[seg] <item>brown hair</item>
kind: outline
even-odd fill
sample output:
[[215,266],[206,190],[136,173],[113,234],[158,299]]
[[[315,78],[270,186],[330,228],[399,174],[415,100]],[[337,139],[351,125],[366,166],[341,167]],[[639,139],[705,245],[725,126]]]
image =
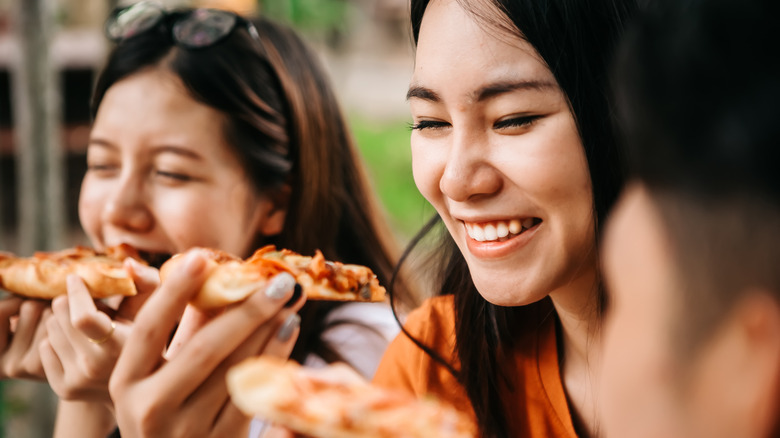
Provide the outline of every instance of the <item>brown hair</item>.
[[[233,147],[257,189],[272,196],[282,187],[289,186],[291,190],[285,224],[280,234],[269,238],[258,236],[257,245],[272,243],[307,255],[319,248],[328,259],[366,265],[374,271],[382,284],[388,284],[396,258],[396,248],[387,224],[369,185],[363,165],[339,107],[316,56],[292,30],[264,19],[255,20],[259,42],[243,27],[238,27],[226,38],[213,46],[192,50],[177,46],[170,35],[171,15],[161,25],[120,42],[111,53],[106,66],[98,79],[92,105],[93,116],[110,86],[126,77],[147,68],[167,68],[180,79],[194,99],[220,111],[224,116],[224,132],[229,144]],[[302,309],[301,331],[292,357],[301,362],[311,352],[328,361],[340,360],[335,351],[320,338],[327,327],[325,316],[339,304],[309,302]],[[411,305],[415,302],[402,280],[396,289],[400,300]]]

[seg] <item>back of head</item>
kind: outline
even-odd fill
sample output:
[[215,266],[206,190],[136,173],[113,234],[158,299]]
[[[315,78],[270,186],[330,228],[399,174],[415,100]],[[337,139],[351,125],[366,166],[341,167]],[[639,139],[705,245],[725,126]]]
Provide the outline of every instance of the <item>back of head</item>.
[[763,194],[774,199],[780,198],[780,175],[774,167],[780,156],[780,126],[775,119],[780,103],[780,58],[775,53],[780,37],[774,28],[772,20],[780,9],[780,5],[770,0],[735,1],[731,0],[674,0],[654,4],[643,17],[627,40],[616,77],[619,88],[618,97],[625,128],[630,139],[628,143],[632,170],[647,184],[660,186],[673,185],[676,190],[684,190],[704,196],[715,196],[737,191]]
[[772,0],[671,0],[655,3],[637,24],[626,41],[616,73],[617,95],[626,134],[631,173],[647,188],[661,215],[672,249],[672,263],[676,268],[673,296],[681,297],[671,334],[681,361],[689,361],[691,353],[708,340],[741,299],[756,291],[767,293],[780,305],[780,247],[780,173],[775,168],[780,156],[780,126],[774,118],[780,109],[780,58],[773,53],[780,39],[773,25],[780,7]]

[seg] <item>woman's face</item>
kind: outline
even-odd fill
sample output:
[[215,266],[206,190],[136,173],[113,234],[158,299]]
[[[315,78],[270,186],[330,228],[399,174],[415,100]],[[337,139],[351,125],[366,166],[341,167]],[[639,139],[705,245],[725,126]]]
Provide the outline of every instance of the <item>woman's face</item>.
[[529,43],[481,24],[453,0],[433,0],[428,7],[421,25],[414,72],[408,97],[415,126],[411,138],[414,177],[419,190],[437,210],[464,256],[480,294],[493,304],[509,306],[532,303],[561,288],[586,280],[592,282],[596,266],[592,193],[586,159],[576,125],[564,95],[551,72]]
[[121,243],[132,244],[150,259],[183,251],[194,246],[208,246],[246,257],[259,235],[272,235],[281,231],[285,214],[270,199],[255,190],[235,153],[223,138],[222,115],[217,111],[192,99],[176,76],[162,69],[147,69],[122,80],[109,88],[99,108],[90,137],[87,154],[88,169],[83,181],[79,202],[80,221],[93,246],[100,249]]

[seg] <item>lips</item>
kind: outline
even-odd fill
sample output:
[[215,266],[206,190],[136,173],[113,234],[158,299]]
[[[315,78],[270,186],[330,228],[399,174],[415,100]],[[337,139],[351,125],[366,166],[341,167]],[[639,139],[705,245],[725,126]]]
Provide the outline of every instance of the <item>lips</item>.
[[484,222],[464,222],[465,228],[470,238],[479,242],[501,242],[512,238],[541,223],[541,218],[528,217],[526,218],[519,218],[508,220],[503,220]]

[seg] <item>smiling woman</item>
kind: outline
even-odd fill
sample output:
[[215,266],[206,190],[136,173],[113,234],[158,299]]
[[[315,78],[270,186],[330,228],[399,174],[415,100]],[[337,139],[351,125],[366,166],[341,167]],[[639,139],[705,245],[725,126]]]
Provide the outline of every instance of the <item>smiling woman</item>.
[[247,256],[255,246],[258,236],[271,236],[279,233],[284,223],[287,199],[281,194],[274,197],[256,190],[243,166],[222,134],[223,116],[219,111],[192,98],[178,76],[165,70],[150,69],[133,75],[109,88],[98,108],[87,152],[88,169],[83,182],[79,203],[80,218],[85,231],[94,245],[102,247],[123,243],[131,244],[148,257],[158,260],[196,246],[218,248],[230,253]]
[[434,206],[446,229],[439,257],[439,296],[410,315],[405,327],[408,337],[398,337],[390,346],[374,379],[380,385],[404,388],[420,396],[431,394],[449,401],[473,417],[484,437],[568,437],[597,435],[598,353],[590,347],[599,334],[601,303],[597,241],[599,227],[622,184],[620,156],[611,126],[606,79],[610,57],[626,20],[636,7],[632,1],[512,1],[412,0],[411,19],[417,47],[414,73],[408,95],[414,125],[411,139],[414,179],[421,193]]
[[[144,259],[154,265],[195,246],[208,247],[245,257],[267,243],[312,256],[318,248],[328,260],[367,266],[387,285],[395,259],[395,248],[340,110],[317,58],[291,30],[261,18],[255,23],[225,11],[203,9],[168,11],[150,2],[139,2],[112,15],[106,28],[116,44],[97,82],[92,104],[94,121],[87,153],[88,168],[82,184],[78,210],[84,230],[97,250],[125,242],[138,248]],[[192,430],[217,436],[245,435],[251,421],[229,404],[224,375],[228,366],[249,355],[264,354],[291,358],[310,367],[343,361],[370,378],[386,346],[398,330],[387,303],[308,303],[293,294],[295,279],[280,273],[266,285],[258,283],[250,299],[227,310],[208,314],[184,307],[203,283],[205,260],[197,250],[159,284],[157,270],[126,262],[140,292],[136,301],[123,301],[117,312],[97,306],[78,277],[70,278],[67,295],[52,302],[52,316],[37,324],[41,310],[22,303],[23,330],[14,334],[26,351],[40,352],[45,375],[35,366],[38,378],[46,378],[61,398],[56,436],[105,436],[117,423],[127,436],[192,436]],[[19,302],[0,303],[2,314],[19,311]],[[401,302],[410,299],[402,281],[396,291]],[[159,287],[140,311],[140,304]],[[178,323],[175,338],[169,336]]]

